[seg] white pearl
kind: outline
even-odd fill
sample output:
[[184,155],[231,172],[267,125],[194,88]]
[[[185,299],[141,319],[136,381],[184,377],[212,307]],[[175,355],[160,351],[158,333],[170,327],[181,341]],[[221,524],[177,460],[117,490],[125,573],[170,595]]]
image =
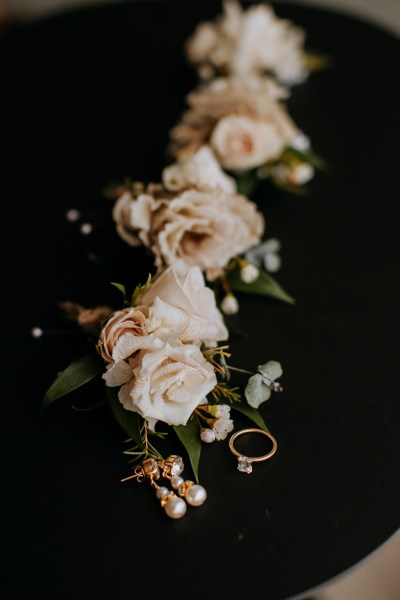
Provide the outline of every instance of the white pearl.
[[174,476],[171,480],[171,484],[174,489],[178,489],[181,484],[184,483],[184,479],[182,477],[178,476]]
[[166,513],[169,517],[174,519],[178,519],[184,516],[186,512],[187,508],[186,502],[181,498],[174,495],[170,498],[167,501],[164,508]]
[[185,497],[186,501],[192,506],[199,506],[203,504],[207,498],[207,493],[204,487],[195,483],[194,485],[190,486],[186,492]]
[[166,487],[159,487],[156,492],[156,495],[158,499],[161,499],[166,496],[170,493],[170,490]]

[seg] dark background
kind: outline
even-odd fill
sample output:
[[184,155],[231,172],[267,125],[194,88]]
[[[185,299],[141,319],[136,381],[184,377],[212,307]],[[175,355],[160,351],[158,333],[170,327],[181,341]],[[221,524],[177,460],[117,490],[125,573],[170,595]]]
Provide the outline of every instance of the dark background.
[[[31,339],[30,328],[73,330],[57,313],[57,301],[68,298],[88,306],[105,302],[118,306],[119,295],[108,283],[117,280],[132,286],[143,280],[151,264],[143,251],[131,251],[117,238],[109,218],[110,204],[100,193],[110,181],[124,179],[159,180],[169,133],[184,105],[184,96],[196,83],[196,75],[185,63],[181,47],[199,20],[212,18],[221,5],[203,2],[148,2],[88,9],[10,31],[0,44],[2,160],[1,167],[3,285],[2,440],[3,587],[10,581],[14,593],[39,593],[44,598],[108,598],[175,593],[241,596],[258,592],[271,600],[289,598],[345,571],[379,546],[399,528],[399,319],[398,184],[399,94],[396,82],[399,64],[399,42],[387,33],[351,18],[311,8],[279,5],[276,12],[307,29],[307,48],[333,56],[333,66],[294,89],[288,106],[292,115],[330,166],[330,172],[317,174],[306,197],[293,196],[264,184],[254,198],[266,214],[266,237],[277,236],[283,243],[283,267],[277,278],[298,301],[294,307],[259,298],[243,297],[236,322],[249,336],[231,341],[235,364],[250,369],[271,358],[282,362],[284,390],[260,410],[278,441],[278,452],[272,461],[256,466],[251,477],[239,473],[226,441],[204,447],[199,475],[210,496],[206,504],[178,522],[168,521],[149,487],[118,483],[128,472],[123,434],[105,406],[90,412],[78,412],[70,406],[92,406],[100,400],[103,387],[89,386],[82,394],[66,398],[42,413],[39,406],[47,386],[80,348],[82,340],[74,334]],[[104,211],[106,218],[97,220],[92,236],[82,237],[77,224],[65,222],[65,211],[72,207]],[[179,452],[181,446],[170,434],[170,448]],[[245,419],[236,418],[236,428],[249,425]]]

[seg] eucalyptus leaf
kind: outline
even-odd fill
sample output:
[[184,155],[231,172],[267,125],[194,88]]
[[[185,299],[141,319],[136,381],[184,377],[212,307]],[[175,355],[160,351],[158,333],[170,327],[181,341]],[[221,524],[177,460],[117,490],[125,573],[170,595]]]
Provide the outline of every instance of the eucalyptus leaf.
[[238,402],[230,403],[231,408],[239,412],[240,412],[246,416],[251,420],[259,427],[265,431],[270,432],[264,420],[257,410],[246,404]]
[[95,351],[73,362],[64,370],[60,373],[45,394],[42,405],[42,410],[53,402],[84,385],[100,374],[104,369],[104,362]]
[[264,383],[261,374],[256,374],[249,378],[249,379],[244,392],[246,399],[250,406],[256,409],[264,402],[270,398],[271,394],[271,389]]
[[132,411],[127,411],[119,401],[117,388],[106,387],[106,393],[110,408],[115,419],[121,427],[136,444],[139,448],[144,449],[144,443],[140,431],[139,418],[138,414]]
[[261,271],[257,280],[251,283],[245,283],[241,278],[239,269],[235,268],[228,274],[228,281],[232,290],[244,293],[268,296],[294,305],[295,301],[294,298],[290,296],[272,276],[264,271]]
[[195,418],[190,419],[186,425],[173,426],[178,437],[188,453],[191,465],[196,481],[197,482],[199,481],[199,477],[198,473],[201,450],[200,428]]
[[272,380],[277,379],[282,376],[283,372],[280,362],[270,360],[266,363],[262,365],[258,365],[257,370],[263,375]]

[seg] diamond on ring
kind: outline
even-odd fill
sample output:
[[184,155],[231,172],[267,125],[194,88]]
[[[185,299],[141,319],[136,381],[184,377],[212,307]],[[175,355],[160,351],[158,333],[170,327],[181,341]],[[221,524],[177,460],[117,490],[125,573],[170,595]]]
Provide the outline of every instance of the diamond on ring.
[[249,474],[253,471],[252,465],[252,460],[247,457],[243,456],[239,456],[238,459],[238,464],[237,469],[241,472]]

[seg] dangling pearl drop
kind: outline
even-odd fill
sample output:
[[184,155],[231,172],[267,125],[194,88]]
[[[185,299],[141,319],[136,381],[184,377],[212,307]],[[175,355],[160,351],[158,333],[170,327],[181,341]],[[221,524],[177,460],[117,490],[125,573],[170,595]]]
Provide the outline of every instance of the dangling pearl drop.
[[204,503],[207,498],[207,493],[204,487],[198,484],[193,484],[188,488],[186,492],[185,497],[186,502],[192,506],[200,506]]
[[164,508],[166,513],[170,518],[174,519],[178,519],[184,516],[187,510],[187,506],[185,501],[174,494],[171,494],[165,504]]
[[186,502],[192,506],[200,506],[204,503],[207,498],[207,493],[204,487],[198,484],[195,484],[191,481],[185,481],[179,484],[178,492],[180,496],[185,498]]

